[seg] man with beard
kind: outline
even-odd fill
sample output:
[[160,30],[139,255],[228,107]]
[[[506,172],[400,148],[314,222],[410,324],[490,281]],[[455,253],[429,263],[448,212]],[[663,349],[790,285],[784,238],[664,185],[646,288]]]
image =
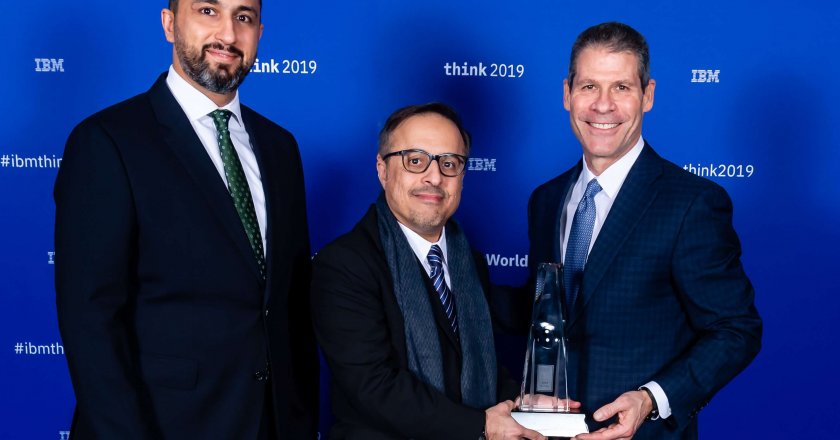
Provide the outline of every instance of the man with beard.
[[95,114],[78,125],[70,135],[56,183],[56,249],[63,259],[55,266],[59,324],[77,401],[71,436],[80,439],[316,439],[318,363],[308,312],[309,247],[302,170],[297,144],[290,133],[240,103],[237,89],[255,60],[257,45],[263,30],[260,0],[172,0],[160,15],[167,40],[174,44],[172,65],[147,92]]
[[510,414],[518,388],[497,366],[494,348],[492,308],[488,306],[489,280],[487,266],[481,255],[472,251],[459,225],[451,219],[459,204],[470,140],[456,113],[445,105],[435,103],[405,107],[390,116],[381,130],[376,170],[384,192],[353,230],[322,249],[314,261],[312,303],[316,333],[332,375],[333,408],[337,419],[329,438],[374,440],[397,439],[543,439],[542,435],[518,425]]

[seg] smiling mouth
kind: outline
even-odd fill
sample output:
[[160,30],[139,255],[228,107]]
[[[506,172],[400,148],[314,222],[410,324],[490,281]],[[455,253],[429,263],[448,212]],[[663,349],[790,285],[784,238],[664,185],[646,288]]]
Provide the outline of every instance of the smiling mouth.
[[230,60],[234,60],[238,58],[238,54],[217,50],[216,50],[210,49],[212,50],[208,50],[208,53],[218,58]]
[[244,54],[237,47],[230,45],[226,46],[216,43],[212,43],[204,46],[203,49],[205,53],[213,56],[218,59],[233,61],[239,58],[243,58]]
[[589,125],[599,129],[611,129],[616,127],[621,124],[617,123],[594,123],[590,122]]
[[442,201],[445,197],[445,193],[438,188],[432,188],[424,188],[413,191],[411,194],[422,201],[428,203],[438,203]]
[[439,194],[433,193],[417,193],[413,195],[421,200],[428,202],[435,202],[435,203],[443,200],[444,196]]

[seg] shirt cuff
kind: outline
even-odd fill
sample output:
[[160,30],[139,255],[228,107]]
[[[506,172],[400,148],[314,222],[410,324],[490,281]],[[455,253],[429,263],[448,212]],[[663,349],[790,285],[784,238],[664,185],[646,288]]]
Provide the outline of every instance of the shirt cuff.
[[663,420],[671,416],[671,409],[669,403],[668,398],[664,391],[659,384],[654,381],[650,381],[642,386],[650,390],[656,401],[656,405],[660,416]]

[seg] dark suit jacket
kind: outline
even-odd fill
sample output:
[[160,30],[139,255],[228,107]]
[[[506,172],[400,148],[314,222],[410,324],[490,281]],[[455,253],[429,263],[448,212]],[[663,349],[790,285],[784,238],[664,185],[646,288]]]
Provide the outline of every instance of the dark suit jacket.
[[[56,211],[56,286],[59,323],[77,401],[72,433],[75,439],[256,439],[267,395],[271,396],[280,439],[311,439],[316,437],[318,362],[308,311],[309,250],[302,171],[297,145],[291,134],[243,105],[242,113],[261,171],[267,207],[267,282],[262,282],[246,235],[226,186],[165,82],[165,73],[147,92],[95,114],[78,125],[70,135],[55,187]],[[270,361],[270,381],[265,379]]]
[[[330,438],[371,440],[388,439],[475,439],[484,431],[484,410],[467,407],[459,402],[460,384],[447,383],[446,393],[442,393],[418,379],[409,369],[402,314],[393,291],[393,280],[380,242],[375,207],[371,208],[353,230],[322,249],[313,263],[312,302],[315,331],[332,375],[332,404],[337,421],[331,432]],[[445,374],[447,378],[460,378],[460,351],[450,334],[448,322],[439,307],[434,316],[441,335]],[[512,399],[517,393],[516,384],[508,379],[500,367],[499,384],[499,400]],[[485,294],[490,291],[486,262],[477,253],[475,257]],[[435,294],[432,302],[433,308],[440,303]]]
[[[581,401],[589,413],[623,394],[653,380],[663,387],[673,412],[669,419],[644,423],[634,439],[657,438],[697,438],[696,415],[719,389],[744,369],[759,351],[762,324],[754,305],[754,291],[740,264],[741,246],[732,225],[732,204],[726,192],[718,185],[687,172],[659,157],[647,143],[628,175],[595,242],[586,263],[581,292],[567,322],[571,368],[569,372],[571,397]],[[529,203],[530,260],[534,266],[541,262],[560,262],[560,218],[569,192],[581,172],[582,163],[534,190]]]

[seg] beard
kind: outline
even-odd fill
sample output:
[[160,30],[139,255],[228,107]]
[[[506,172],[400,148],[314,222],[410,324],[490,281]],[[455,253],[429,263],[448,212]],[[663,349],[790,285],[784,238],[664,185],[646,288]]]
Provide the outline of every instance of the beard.
[[[188,46],[184,39],[180,38],[176,27],[174,45],[177,56],[184,71],[191,79],[210,92],[221,94],[228,94],[234,92],[242,83],[250,70],[253,60],[246,60],[242,51],[233,46],[226,46],[219,43],[212,43],[202,46],[199,52]],[[210,66],[206,59],[206,52],[209,49],[223,50],[238,55],[241,61],[239,65],[233,66],[233,72],[228,72],[232,65],[220,64],[214,68]]]
[[[439,232],[449,219],[450,214],[444,211],[421,209],[416,209],[411,206],[406,214],[406,219],[412,229],[426,233]],[[418,193],[433,194],[440,196],[445,200],[449,200],[451,196],[446,191],[439,187],[428,185],[409,191],[413,195]]]

